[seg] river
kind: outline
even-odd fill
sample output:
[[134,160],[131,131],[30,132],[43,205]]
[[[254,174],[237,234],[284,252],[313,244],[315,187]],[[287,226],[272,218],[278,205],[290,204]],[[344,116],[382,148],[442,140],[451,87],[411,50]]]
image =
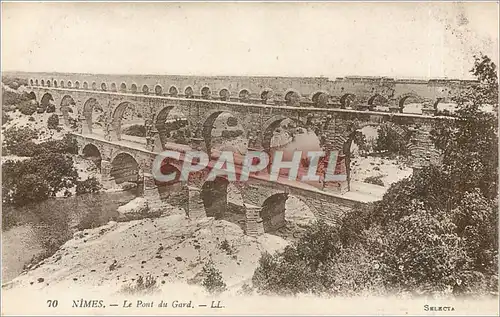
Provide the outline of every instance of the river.
[[24,265],[30,263],[35,256],[38,261],[54,252],[63,244],[72,237],[75,231],[100,226],[115,218],[118,214],[117,208],[122,205],[137,197],[138,193],[135,189],[130,191],[108,192],[81,195],[65,198],[54,198],[35,204],[20,207],[2,206],[2,226],[2,283],[7,282],[18,276],[23,270]]

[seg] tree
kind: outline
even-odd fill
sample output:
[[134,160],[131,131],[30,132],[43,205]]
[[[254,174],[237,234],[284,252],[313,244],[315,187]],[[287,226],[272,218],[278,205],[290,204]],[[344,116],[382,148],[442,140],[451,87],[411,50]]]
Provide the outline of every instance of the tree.
[[2,110],[2,125],[6,124],[7,123],[12,120],[8,114],[7,115],[6,111]]
[[212,260],[209,260],[205,265],[202,270],[203,274],[205,277],[203,281],[202,280],[202,285],[209,293],[213,294],[217,294],[226,291],[226,285],[223,280],[221,272],[216,268]]
[[123,134],[134,136],[145,137],[146,135],[146,129],[144,125],[133,125],[129,127],[128,127],[123,130]]
[[50,190],[48,182],[40,176],[35,174],[29,174],[23,175],[17,178],[17,183],[15,189],[11,195],[11,199],[16,205],[27,204],[33,202],[38,202],[44,200],[48,198],[50,194]]
[[17,106],[17,108],[22,114],[30,116],[34,114],[37,111],[38,107],[36,101],[31,100],[27,100],[25,101],[21,101]]
[[[478,77],[478,84],[471,87],[456,97],[459,108],[453,119],[437,125],[432,134],[437,147],[443,150],[443,164],[439,166],[430,165],[417,171],[411,176],[392,185],[381,200],[373,204],[373,208],[358,208],[348,213],[342,220],[339,229],[330,228],[325,224],[316,224],[303,238],[276,255],[263,254],[252,280],[255,287],[262,292],[295,294],[300,292],[337,293],[342,295],[357,294],[363,290],[379,290],[392,293],[461,293],[478,294],[498,291],[498,246],[497,159],[498,143],[496,115],[481,110],[487,104],[496,106],[498,98],[498,84],[495,65],[485,55],[477,58],[472,73]],[[401,153],[403,144],[389,127],[379,140],[395,153]]]
[[76,186],[76,195],[79,195],[89,193],[94,193],[99,191],[102,187],[101,183],[94,177],[91,177],[84,181],[77,181]]
[[47,123],[47,125],[49,129],[56,129],[59,125],[59,118],[57,114],[53,114],[48,118]]
[[23,156],[32,156],[30,155],[21,155],[27,153],[26,148],[29,142],[33,143],[33,140],[38,138],[38,133],[34,130],[30,128],[26,127],[20,128],[16,127],[12,127],[4,131],[4,148],[7,153]]
[[467,89],[454,98],[459,108],[454,115],[454,120],[447,120],[436,125],[432,135],[436,146],[443,151],[443,164],[439,166],[428,166],[392,186],[384,196],[383,200],[375,204],[370,226],[379,230],[382,240],[370,245],[373,255],[384,254],[384,258],[380,260],[383,264],[386,283],[400,290],[439,291],[451,288],[467,292],[478,293],[498,287],[491,280],[497,279],[498,243],[497,220],[498,216],[497,195],[498,186],[497,179],[498,149],[497,122],[496,114],[483,111],[484,104],[498,103],[498,85],[495,65],[485,56],[477,57],[472,73],[478,77],[478,84]]
[[412,133],[405,127],[400,127],[395,125],[391,123],[386,123],[381,125],[378,129],[378,136],[374,148],[375,151],[387,152],[387,154],[398,155],[407,155],[409,151],[409,145],[412,137]]
[[[76,183],[78,178],[78,174],[74,167],[72,158],[64,154],[56,153],[45,153],[29,159],[21,161],[8,161],[2,165],[2,178],[3,198],[4,202],[19,205],[25,204],[36,199],[42,200],[56,195],[60,190],[73,187]],[[35,194],[28,193],[27,191],[34,191]],[[30,180],[33,185],[27,185]],[[24,182],[19,181],[24,179]],[[41,194],[46,192],[48,194]]]
[[484,105],[493,105],[496,110],[498,106],[498,82],[496,70],[496,65],[486,56],[475,56],[475,64],[471,71],[478,79],[478,84],[465,90],[453,98],[457,103],[459,108],[454,115],[455,120],[437,123],[432,133],[433,140],[437,148],[443,151],[443,161],[444,169],[449,176],[453,186],[453,192],[465,193],[477,187],[485,197],[492,199],[496,198],[498,190],[498,138],[497,131],[498,125],[496,113],[483,112]]
[[47,105],[46,109],[46,113],[54,113],[56,109],[54,104],[51,103]]

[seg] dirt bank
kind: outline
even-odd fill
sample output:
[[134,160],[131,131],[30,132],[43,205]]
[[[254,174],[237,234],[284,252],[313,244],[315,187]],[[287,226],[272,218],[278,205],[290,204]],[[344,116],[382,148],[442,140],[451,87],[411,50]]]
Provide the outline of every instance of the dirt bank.
[[[153,219],[145,219],[127,222],[110,222],[104,226],[75,233],[74,237],[63,245],[53,256],[43,261],[33,269],[21,275],[3,289],[19,288],[36,289],[65,286],[70,287],[78,285],[88,287],[104,285],[117,292],[125,285],[132,283],[140,276],[150,274],[155,277],[160,285],[181,282],[201,282],[200,273],[204,264],[210,259],[221,272],[224,280],[229,289],[237,289],[252,277],[261,253],[265,251],[273,252],[287,245],[286,241],[276,236],[266,235],[256,238],[246,236],[239,226],[225,221],[207,218],[196,221],[186,217],[183,210],[175,209],[168,215]],[[220,246],[223,240],[227,240],[232,249],[229,253]]]

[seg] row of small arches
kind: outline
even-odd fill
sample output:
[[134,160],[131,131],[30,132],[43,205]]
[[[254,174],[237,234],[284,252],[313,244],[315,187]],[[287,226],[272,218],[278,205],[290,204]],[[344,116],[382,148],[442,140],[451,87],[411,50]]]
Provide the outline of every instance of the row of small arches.
[[[59,81],[55,80],[46,80],[30,79],[30,86],[38,86],[60,88],[88,89],[95,90],[108,91],[108,87],[106,83],[102,82],[99,88],[97,82],[93,82],[89,85],[86,81],[82,84],[78,81],[73,82],[69,80],[66,82],[63,80]],[[290,101],[294,100],[298,101],[301,97],[300,93],[294,89],[290,89],[285,92],[284,101]],[[119,87],[113,82],[109,88],[109,91],[116,92],[129,92],[127,84],[123,82]],[[273,98],[274,94],[273,89],[263,89],[260,93],[260,100],[268,100]],[[199,94],[203,99],[210,99],[212,96],[212,92],[209,86],[205,86],[200,89]],[[241,89],[238,94],[238,99],[243,101],[250,100],[251,93],[249,89]],[[230,101],[231,95],[230,91],[226,88],[224,88],[219,91],[219,99],[223,101]],[[195,98],[195,92],[193,87],[187,86],[184,90],[184,97],[189,98]],[[178,96],[180,93],[178,88],[174,85],[169,87],[167,95],[174,97]],[[311,96],[312,101],[315,102],[320,99],[320,95],[324,95],[328,100],[329,96],[326,92],[320,91]],[[156,95],[164,95],[163,88],[160,84],[156,84],[152,92]],[[150,94],[151,92],[148,85],[143,85],[140,91],[144,94]],[[135,84],[130,85],[130,92],[135,93],[139,93],[139,87]]]

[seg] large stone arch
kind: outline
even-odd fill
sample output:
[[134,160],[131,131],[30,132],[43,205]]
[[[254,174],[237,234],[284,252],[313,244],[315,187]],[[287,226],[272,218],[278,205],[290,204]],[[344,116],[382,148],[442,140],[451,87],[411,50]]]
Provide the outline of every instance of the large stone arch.
[[168,187],[181,183],[180,176],[181,178],[181,173],[182,165],[178,162],[171,158],[166,158],[161,164],[160,170],[162,175],[168,175],[172,173],[175,173],[175,177],[173,180],[166,182],[162,182],[155,179],[155,182],[156,186],[160,187]]
[[124,152],[119,152],[114,155],[111,159],[111,163],[110,178],[118,185],[125,182],[139,182],[140,168],[139,164],[135,158],[130,153]]
[[341,151],[344,155],[344,163],[340,165],[337,165],[336,169],[339,170],[346,175],[347,179],[347,189],[350,190],[351,176],[353,169],[351,165],[352,153],[352,146],[354,142],[355,137],[357,132],[363,133],[362,129],[366,127],[372,127],[376,128],[380,127],[381,123],[377,122],[365,121],[367,122],[356,122],[356,124],[350,126],[350,129],[344,131],[343,133],[336,136],[336,141],[339,143]]
[[289,195],[288,193],[278,193],[270,196],[263,202],[260,210],[259,215],[262,220],[263,226],[266,233],[270,232],[274,232],[286,226],[285,213],[286,209],[285,205]]
[[200,195],[206,212],[206,216],[210,217],[214,217],[217,219],[223,219],[227,211],[228,205],[227,194],[229,182],[226,178],[222,177],[216,177],[214,181],[206,181],[202,186]]
[[27,95],[27,96],[29,100],[35,100],[36,102],[37,98],[37,97],[34,91],[30,91]]
[[253,180],[244,184],[241,191],[245,200],[245,204],[247,211],[247,233],[259,233],[258,227],[263,226],[264,231],[272,233],[284,227],[288,221],[305,225],[321,216],[316,205],[323,205],[316,195],[302,189],[296,189],[292,187],[284,188],[265,181]]
[[311,101],[314,103],[315,107],[324,108],[325,108],[328,106],[328,102],[330,97],[328,93],[329,92],[327,92],[323,90],[321,90],[314,92],[311,96]]
[[[270,162],[274,159],[276,151],[281,151],[283,161],[288,161],[292,160],[297,151],[302,152],[299,170],[299,175],[306,172],[308,168],[310,158],[306,155],[310,151],[322,151],[322,147],[321,140],[313,129],[304,122],[299,120],[290,118],[282,115],[278,115],[269,119],[264,125],[262,131],[262,146],[269,156]],[[288,175],[289,170],[280,170],[279,175]]]
[[83,114],[85,118],[86,123],[83,131],[91,134],[93,133],[93,122],[94,124],[93,116],[94,110],[99,110],[103,113],[103,109],[102,107],[99,103],[96,98],[89,98],[84,104],[83,110]]
[[150,208],[160,207],[164,206],[164,202],[170,205],[178,206],[185,209],[188,216],[189,216],[189,191],[184,182],[180,181],[180,174],[181,166],[172,162],[162,162],[161,171],[165,174],[175,173],[175,177],[172,181],[166,182],[161,182],[155,179],[151,182],[145,175],[144,182],[144,193],[145,197],[153,195],[152,199],[149,199],[149,204]]
[[97,166],[98,170],[101,170],[101,166],[102,156],[100,149],[95,145],[92,143],[86,143],[88,144],[84,145],[81,151],[81,156],[86,159],[93,161],[96,166]]
[[112,129],[111,134],[110,136],[112,140],[121,140],[122,130],[122,126],[121,128],[123,114],[124,114],[128,107],[135,107],[135,104],[129,101],[123,101],[115,107],[112,113],[111,127]]
[[37,105],[39,106],[37,110],[37,111],[44,112],[46,111],[50,113],[50,112],[54,112],[56,111],[56,107],[54,104],[54,98],[53,98],[51,93],[46,92],[46,93],[43,94],[42,98],[40,98],[40,103]]
[[[160,110],[155,117],[154,125],[158,132],[158,135],[163,149],[165,149],[165,144],[173,137],[175,138],[174,142],[176,143],[187,144],[188,142],[187,138],[191,137],[190,136],[186,130],[189,126],[188,118],[174,106],[166,106]],[[177,112],[177,116],[171,120],[168,120],[169,116],[172,117],[171,115],[173,112]],[[176,135],[172,135],[173,132]]]
[[68,95],[64,95],[62,99],[61,100],[60,106],[60,110],[63,116],[63,120],[65,125],[69,127],[70,125],[70,120],[69,113],[74,111],[70,108],[73,106],[76,106],[76,103],[72,96]]
[[282,123],[290,122],[296,127],[305,128],[306,123],[302,121],[282,115],[276,115],[267,120],[263,125],[261,133],[262,133],[261,138],[262,136],[262,143],[261,143],[263,147],[266,151],[271,149],[271,141],[274,131],[279,128]]
[[235,115],[229,111],[223,110],[215,110],[211,112],[204,118],[203,123],[202,136],[205,142],[207,153],[210,154],[214,149],[221,150],[231,150],[236,153],[242,154],[246,153],[248,146],[248,140],[244,129],[241,123]]
[[352,93],[346,93],[340,97],[340,102],[342,110],[343,109],[345,109],[350,106],[354,103],[356,99],[356,95],[355,95]]
[[271,141],[273,132],[277,129],[284,120],[289,120],[291,119],[287,117],[282,115],[277,115],[267,120],[264,124],[261,133],[262,140],[261,143],[264,149],[264,150],[269,151],[271,148]]
[[40,100],[40,105],[44,106],[48,106],[51,101],[54,102],[54,99],[51,93],[47,92],[45,92]]
[[383,104],[386,104],[388,101],[388,99],[380,94],[376,93],[368,99],[367,103],[369,107],[372,107],[376,105],[374,103],[378,100],[382,101]]
[[419,102],[424,101],[424,98],[413,92],[409,92],[399,96],[397,100],[397,103],[401,113],[403,111],[405,107],[405,103],[407,100],[411,100]]

